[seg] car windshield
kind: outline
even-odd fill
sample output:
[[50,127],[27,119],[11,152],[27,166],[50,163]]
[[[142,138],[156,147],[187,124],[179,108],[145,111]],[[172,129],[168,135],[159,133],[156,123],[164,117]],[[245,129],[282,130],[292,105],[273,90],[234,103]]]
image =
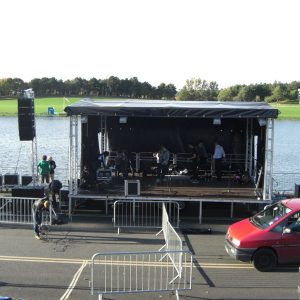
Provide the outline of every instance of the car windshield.
[[268,206],[262,211],[258,213],[249,220],[256,226],[262,229],[266,229],[279,220],[285,217],[288,213],[292,211],[291,209],[287,207],[281,202],[279,202],[275,203],[275,204]]

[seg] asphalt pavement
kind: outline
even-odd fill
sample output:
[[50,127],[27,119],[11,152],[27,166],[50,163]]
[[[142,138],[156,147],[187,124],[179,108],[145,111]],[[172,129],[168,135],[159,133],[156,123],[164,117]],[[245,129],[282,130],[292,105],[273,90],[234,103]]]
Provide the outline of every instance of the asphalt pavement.
[[[73,299],[97,299],[97,296],[91,296],[89,284],[91,277],[90,261],[94,253],[134,251],[157,251],[165,242],[162,234],[156,236],[157,230],[121,230],[119,235],[108,217],[98,216],[91,218],[75,218],[66,224],[51,226],[49,233],[41,240],[34,239],[33,229],[29,226],[0,225],[0,296],[11,296],[13,299],[38,300],[58,299],[62,300]],[[201,225],[194,223],[182,222],[182,230],[178,231],[184,243],[184,248],[190,251],[194,259],[191,291],[179,291],[180,299],[201,300],[245,299],[249,300],[260,299],[299,299],[298,290],[300,282],[299,266],[285,266],[279,267],[272,272],[262,273],[255,270],[251,264],[238,262],[229,257],[224,250],[224,237],[229,224],[211,222]],[[146,293],[111,295],[105,295],[104,299],[176,299],[175,294],[168,292],[159,292],[155,293]]]

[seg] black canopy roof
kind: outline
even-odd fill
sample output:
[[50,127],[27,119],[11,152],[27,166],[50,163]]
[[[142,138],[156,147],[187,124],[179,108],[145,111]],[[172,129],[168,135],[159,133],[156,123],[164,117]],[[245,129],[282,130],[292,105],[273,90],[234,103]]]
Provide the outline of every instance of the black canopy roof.
[[70,105],[65,108],[65,112],[69,115],[95,115],[116,116],[139,117],[176,117],[199,118],[277,118],[278,114],[278,109],[272,107],[264,102],[229,102],[207,101],[176,101],[154,100],[123,99],[121,100],[94,100],[89,98],[85,98],[77,102]]

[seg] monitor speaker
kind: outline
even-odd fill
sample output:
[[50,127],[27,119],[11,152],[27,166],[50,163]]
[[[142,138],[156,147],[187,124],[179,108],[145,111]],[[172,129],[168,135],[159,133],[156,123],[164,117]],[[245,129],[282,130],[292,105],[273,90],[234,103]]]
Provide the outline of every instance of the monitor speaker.
[[124,181],[125,189],[125,196],[139,196],[140,194],[140,181],[138,180],[126,180]]
[[18,117],[19,133],[20,141],[32,141],[36,135],[35,124],[34,103],[34,99],[20,98],[18,100]]
[[4,184],[7,185],[18,185],[19,183],[19,175],[17,174],[8,174],[8,173],[4,175]]
[[32,176],[30,175],[22,175],[21,180],[21,185],[24,186],[25,186],[31,183],[32,181]]

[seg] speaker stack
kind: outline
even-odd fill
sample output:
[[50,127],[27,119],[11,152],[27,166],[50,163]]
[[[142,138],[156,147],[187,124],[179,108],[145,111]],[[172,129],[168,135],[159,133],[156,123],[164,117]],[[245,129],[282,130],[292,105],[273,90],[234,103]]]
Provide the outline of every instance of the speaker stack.
[[8,173],[4,175],[4,184],[8,186],[18,185],[19,183],[19,175],[17,174],[10,174]]
[[31,175],[22,175],[21,180],[21,185],[24,186],[25,186],[31,183],[33,178],[32,177]]
[[16,186],[12,188],[12,197],[17,197],[34,198],[44,198],[45,196],[44,186]]
[[36,135],[35,124],[34,102],[34,99],[21,96],[21,97],[18,98],[18,117],[19,133],[20,141],[32,141]]
[[299,184],[295,184],[295,190],[294,197],[296,198],[300,198],[300,185]]

